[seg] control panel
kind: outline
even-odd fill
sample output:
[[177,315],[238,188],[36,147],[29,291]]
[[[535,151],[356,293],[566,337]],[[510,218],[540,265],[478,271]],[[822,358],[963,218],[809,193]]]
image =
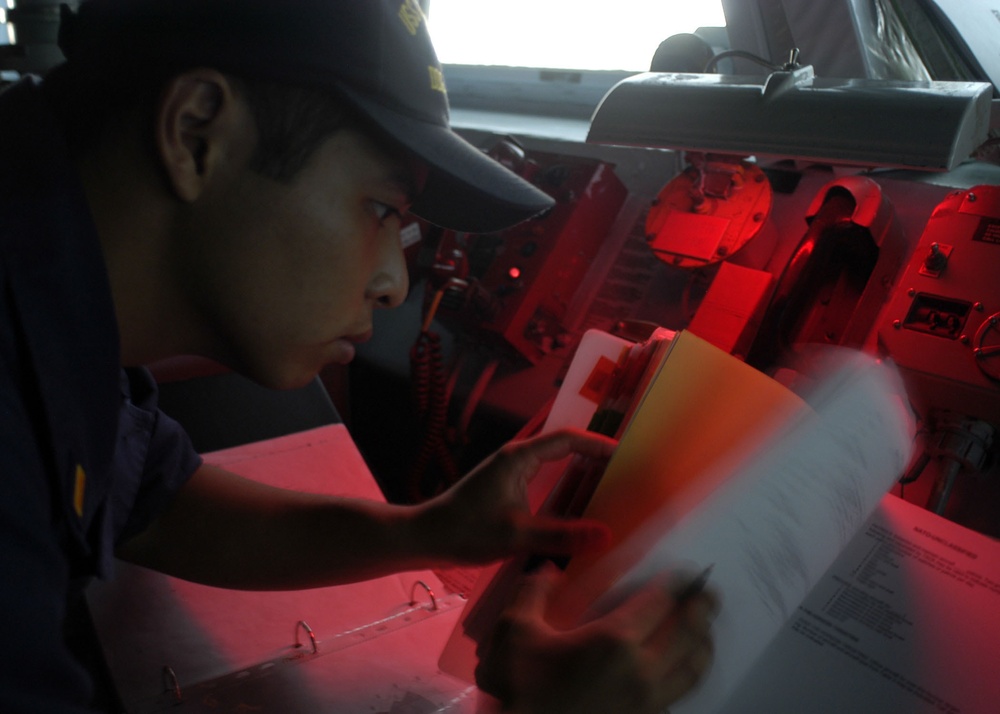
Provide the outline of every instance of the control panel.
[[562,325],[570,304],[628,194],[610,164],[592,159],[536,152],[525,157],[519,171],[557,201],[554,207],[545,214],[502,233],[473,235],[446,231],[440,239],[431,273],[431,289],[425,294],[426,308],[433,310],[438,318],[459,322],[463,332],[470,333],[512,357],[534,363],[553,350],[568,346],[569,336]]
[[935,208],[907,267],[883,315],[878,334],[880,347],[900,366],[912,400],[920,411],[948,410],[996,423],[1000,422],[1000,264],[1000,186],[980,185],[968,190],[952,192]]

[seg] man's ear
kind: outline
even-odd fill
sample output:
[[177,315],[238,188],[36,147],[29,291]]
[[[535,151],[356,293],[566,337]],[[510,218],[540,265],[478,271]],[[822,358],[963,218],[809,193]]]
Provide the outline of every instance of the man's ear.
[[232,144],[246,128],[241,125],[231,82],[223,75],[215,70],[199,70],[186,72],[171,79],[164,88],[157,110],[155,126],[157,151],[171,186],[179,199],[189,202],[196,200],[201,194],[224,158],[233,148]]

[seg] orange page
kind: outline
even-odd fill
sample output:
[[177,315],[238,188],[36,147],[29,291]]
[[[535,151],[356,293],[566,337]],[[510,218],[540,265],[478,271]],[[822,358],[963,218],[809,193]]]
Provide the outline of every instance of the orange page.
[[[684,504],[682,510],[689,509],[712,490],[711,475],[723,473],[720,464],[736,460],[789,420],[790,415],[807,408],[800,398],[773,379],[691,333],[683,330],[673,339],[659,371],[624,434],[584,515],[605,522],[612,530],[614,545],[622,542],[671,501]],[[578,592],[583,576],[599,556],[573,558],[561,592],[576,590],[572,610],[558,593],[552,614],[556,620],[566,622],[580,615],[578,608],[598,597],[613,583],[587,582],[595,590],[588,594]]]

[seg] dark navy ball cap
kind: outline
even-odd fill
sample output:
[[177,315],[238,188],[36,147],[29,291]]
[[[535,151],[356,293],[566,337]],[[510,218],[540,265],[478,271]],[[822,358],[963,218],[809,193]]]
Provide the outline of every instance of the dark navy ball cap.
[[428,33],[426,20],[416,0],[83,0],[76,14],[64,8],[59,43],[69,63],[99,62],[102,66],[131,59],[153,58],[215,68],[244,76],[329,88],[346,99],[386,135],[427,164],[427,182],[411,209],[414,214],[434,224],[459,231],[490,232],[510,227],[549,208],[554,203],[548,195],[499,164],[451,130],[443,75]]

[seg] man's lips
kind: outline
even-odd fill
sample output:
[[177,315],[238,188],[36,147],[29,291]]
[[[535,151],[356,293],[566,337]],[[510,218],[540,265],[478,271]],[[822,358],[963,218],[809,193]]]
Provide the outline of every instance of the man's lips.
[[356,345],[370,340],[373,334],[371,328],[367,331],[344,336],[333,341],[333,348],[334,354],[332,358],[333,363],[346,364],[353,360],[356,354]]
[[346,336],[342,338],[340,338],[354,344],[360,344],[369,341],[373,335],[373,329],[368,329],[367,331]]

